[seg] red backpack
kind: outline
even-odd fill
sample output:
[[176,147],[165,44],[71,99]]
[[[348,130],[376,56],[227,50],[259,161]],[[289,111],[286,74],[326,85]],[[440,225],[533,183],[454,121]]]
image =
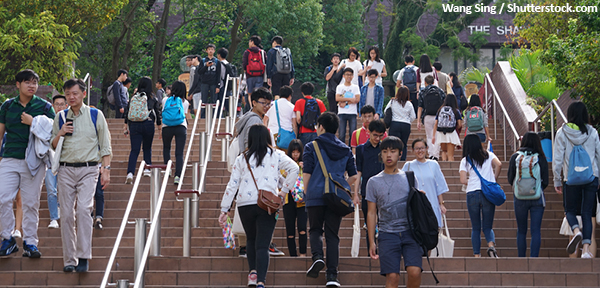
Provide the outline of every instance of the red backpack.
[[251,77],[263,76],[265,69],[265,67],[264,60],[262,56],[263,50],[259,50],[259,52],[254,52],[249,49],[247,51],[249,52],[248,59],[248,63],[246,69],[246,73]]

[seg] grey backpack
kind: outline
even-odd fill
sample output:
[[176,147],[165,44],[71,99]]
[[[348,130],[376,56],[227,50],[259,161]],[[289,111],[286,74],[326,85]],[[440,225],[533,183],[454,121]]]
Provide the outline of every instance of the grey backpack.
[[284,74],[288,74],[292,71],[291,56],[291,52],[289,48],[276,48],[277,52],[276,57],[276,65],[277,73]]
[[438,122],[437,131],[445,133],[449,133],[454,131],[456,128],[456,119],[455,114],[451,106],[443,106],[440,110],[438,114]]

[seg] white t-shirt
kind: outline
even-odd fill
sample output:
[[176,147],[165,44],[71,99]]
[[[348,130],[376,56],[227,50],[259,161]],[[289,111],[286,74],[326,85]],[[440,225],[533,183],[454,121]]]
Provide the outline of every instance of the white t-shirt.
[[[185,114],[187,119],[189,105],[190,105],[188,101],[185,99],[183,99],[184,116]],[[163,111],[167,100],[170,97],[163,97],[162,103]],[[187,128],[187,120],[183,120],[185,121],[180,125],[182,125]],[[166,127],[166,126],[163,122],[162,127]]]
[[[363,69],[363,68],[362,64],[358,61],[356,60],[351,62],[349,59],[344,59],[339,65],[346,64],[345,68],[344,69],[347,67],[352,68],[354,73],[353,74],[352,84],[357,85],[359,84],[358,79],[358,75],[359,71]],[[339,84],[343,84],[344,80],[342,78],[342,83]]]
[[434,67],[431,67],[432,71],[430,72],[425,73],[423,72],[419,69],[420,78],[420,82],[421,86],[420,85],[420,90],[422,90],[427,86],[425,83],[425,79],[427,76],[431,76],[434,77],[434,81],[433,85],[438,86],[439,88],[438,80],[436,76],[437,73],[434,71],[436,71]]
[[[472,192],[477,190],[481,190],[481,183],[479,178],[471,166],[465,158],[463,158],[460,163],[459,171],[466,171],[468,174],[468,182],[466,192]],[[492,165],[492,161],[497,158],[495,154],[488,151],[489,155],[488,159],[485,160],[482,166],[477,168],[482,177],[486,180],[496,182]]]
[[268,123],[268,127],[272,135],[278,133],[279,128],[277,118],[277,110],[275,104],[276,101],[279,111],[279,115],[281,127],[282,128],[288,131],[293,131],[292,120],[296,118],[296,115],[294,111],[294,105],[284,98],[279,98],[281,99],[276,100],[265,115],[269,118]]
[[[347,87],[344,83],[339,84],[336,90],[336,95],[340,94],[344,96],[346,98],[355,98],[356,95],[360,95],[360,90],[358,86],[358,85],[353,84]],[[357,107],[357,103],[352,104],[348,104],[346,107],[340,106],[344,104],[343,103],[340,105],[338,105],[338,114],[358,114]]]
[[[372,65],[371,69],[376,69],[379,73],[377,78],[375,82],[377,83],[375,84],[382,84],[382,79],[381,74],[385,65],[384,59],[380,59],[379,62],[375,61],[373,61],[369,59],[370,60],[366,60],[362,63],[365,68],[365,70],[368,65]],[[366,73],[366,78],[364,85],[366,85],[370,82],[368,78],[368,76]]]

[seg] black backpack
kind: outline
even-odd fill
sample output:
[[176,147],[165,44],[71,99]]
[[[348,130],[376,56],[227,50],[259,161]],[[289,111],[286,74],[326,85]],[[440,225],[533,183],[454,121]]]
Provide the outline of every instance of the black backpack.
[[[407,208],[408,218],[412,234],[417,243],[423,248],[423,256],[426,256],[429,264],[428,251],[434,249],[438,243],[438,221],[430,203],[425,194],[420,192],[415,186],[414,173],[413,171],[405,171],[408,180],[410,189],[407,202]],[[429,265],[436,283],[439,283],[430,265]]]
[[441,94],[441,90],[437,89],[436,88],[435,86],[431,86],[425,91],[423,101],[424,101],[425,115],[430,115],[435,116],[440,107],[443,105],[443,99]]
[[316,123],[317,125],[317,120],[321,113],[320,110],[317,100],[313,98],[311,99],[303,98],[305,101],[304,112],[302,116],[301,125],[306,128],[309,129],[315,129]]

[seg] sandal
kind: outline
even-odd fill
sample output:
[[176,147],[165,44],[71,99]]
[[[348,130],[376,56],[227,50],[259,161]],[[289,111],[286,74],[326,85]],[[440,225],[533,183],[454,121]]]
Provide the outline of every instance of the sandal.
[[487,253],[489,257],[494,258],[499,258],[496,250],[495,247],[492,246],[487,249]]

